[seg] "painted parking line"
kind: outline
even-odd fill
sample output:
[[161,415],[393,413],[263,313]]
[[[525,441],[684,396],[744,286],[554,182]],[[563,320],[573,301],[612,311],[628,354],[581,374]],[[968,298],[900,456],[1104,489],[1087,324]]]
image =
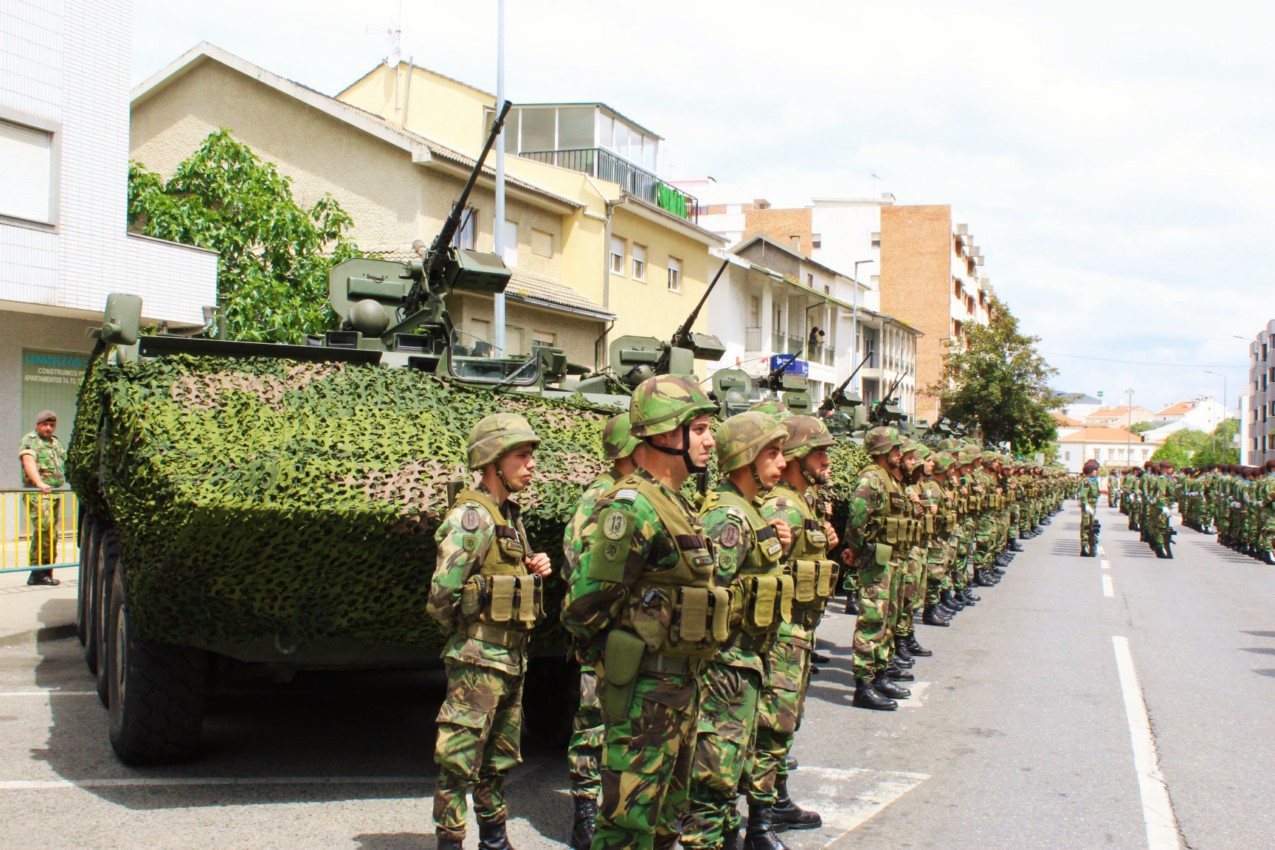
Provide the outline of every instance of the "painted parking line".
[[1101,562],[1101,568],[1105,570],[1110,570],[1110,561],[1104,558]]
[[798,796],[804,806],[818,811],[823,819],[823,826],[816,830],[783,832],[783,843],[794,850],[811,850],[830,847],[930,777],[928,774],[851,768],[825,768],[803,765],[790,776],[794,796]]
[[1149,850],[1180,850],[1181,846],[1178,825],[1158,759],[1158,755],[1142,690],[1138,681],[1128,639],[1122,636],[1112,637],[1122,693],[1129,727]]
[[1114,587],[1112,577],[1105,573],[1102,577],[1103,596],[1108,598],[1112,598],[1114,594]]

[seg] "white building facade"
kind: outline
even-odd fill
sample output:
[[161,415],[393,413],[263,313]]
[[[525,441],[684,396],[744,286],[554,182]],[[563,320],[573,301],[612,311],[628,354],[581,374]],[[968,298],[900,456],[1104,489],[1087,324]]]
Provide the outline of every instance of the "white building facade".
[[[127,0],[11,0],[0,25],[0,159],[0,395],[15,402],[0,407],[0,444],[15,447],[22,434],[33,429],[35,412],[48,407],[59,413],[59,434],[68,439],[74,412],[74,395],[91,342],[86,330],[99,324],[107,293],[124,290],[143,297],[145,319],[187,325],[202,325],[202,306],[215,304],[217,258],[214,253],[126,234],[131,6]],[[0,466],[0,487],[18,486],[17,462]]]

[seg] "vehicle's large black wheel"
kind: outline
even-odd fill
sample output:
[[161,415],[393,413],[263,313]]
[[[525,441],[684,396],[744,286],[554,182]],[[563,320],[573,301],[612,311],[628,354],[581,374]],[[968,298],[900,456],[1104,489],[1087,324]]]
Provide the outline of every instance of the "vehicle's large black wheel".
[[94,649],[95,662],[90,665],[95,674],[95,685],[97,693],[103,705],[109,705],[109,689],[107,665],[109,617],[113,575],[117,572],[119,560],[119,543],[114,529],[108,526],[102,530],[98,544],[98,556],[95,568],[90,642]]
[[118,757],[127,764],[160,764],[189,757],[197,747],[202,728],[207,680],[208,655],[200,650],[152,642],[132,636],[128,617],[128,598],[121,570],[115,569],[110,598],[107,668],[109,685],[109,740]]
[[92,596],[91,578],[97,558],[98,544],[100,537],[100,528],[97,519],[91,514],[85,514],[80,525],[80,541],[79,564],[77,575],[77,600],[76,627],[77,637],[82,646],[87,647],[89,631],[91,602]]

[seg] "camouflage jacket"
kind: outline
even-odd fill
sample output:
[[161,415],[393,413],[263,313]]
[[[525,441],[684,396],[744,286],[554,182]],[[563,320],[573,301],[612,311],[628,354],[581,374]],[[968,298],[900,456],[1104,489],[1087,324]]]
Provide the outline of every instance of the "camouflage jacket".
[[1082,477],[1079,489],[1079,497],[1083,503],[1092,507],[1096,507],[1098,503],[1100,495],[1100,485],[1097,477]]
[[[740,515],[740,508],[720,503],[711,507],[701,515],[705,535],[713,542],[716,557],[715,584],[729,588],[757,545],[757,541],[748,518]],[[758,651],[741,648],[736,639],[722,649],[714,661],[730,666],[751,669],[764,674],[762,659]],[[745,498],[735,485],[728,481],[722,481],[717,490],[733,493],[741,499]]]
[[893,478],[888,470],[874,463],[863,470],[856,488],[849,501],[847,526],[844,538],[849,549],[854,552],[861,562],[872,555],[872,547],[880,538],[884,528],[881,520],[891,513],[890,504],[891,493],[902,495],[902,484]]
[[[62,487],[65,483],[64,469],[66,457],[66,449],[61,440],[55,435],[46,440],[34,431],[25,435],[21,440],[18,453],[20,461],[23,456],[34,456],[37,470],[44,483],[53,488]],[[21,472],[24,487],[36,487],[35,482],[30,479],[24,467]]]
[[[444,518],[436,533],[437,556],[426,611],[450,637],[441,657],[446,661],[456,661],[494,668],[513,675],[525,672],[526,656],[525,645],[509,647],[469,637],[461,627],[460,610],[464,584],[480,570],[488,551],[495,541],[495,521],[487,510],[478,502],[462,502],[454,506]],[[531,551],[521,519],[519,506],[511,500],[506,500],[501,510],[522,539],[526,551]],[[481,483],[472,487],[475,491],[491,496]]]
[[614,471],[608,471],[601,475],[588,485],[579,500],[575,513],[564,531],[563,546],[565,565],[562,572],[563,579],[569,582],[580,561],[588,534],[588,523],[599,499],[611,489],[620,478]]
[[[604,633],[619,619],[630,592],[640,584],[646,572],[673,569],[681,557],[676,543],[654,506],[640,492],[619,490],[626,479],[622,480],[599,499],[589,520],[592,530],[587,537],[578,567],[572,574],[562,608],[561,621],[566,631],[589,643]],[[632,532],[629,536],[629,548],[620,581],[610,581],[590,575],[590,563],[595,554],[608,544],[608,530],[597,526],[596,518],[613,503],[622,492],[629,500]],[[702,528],[695,511],[680,492],[668,488],[640,467],[634,474],[661,490],[662,495],[684,510],[684,521],[702,533]]]

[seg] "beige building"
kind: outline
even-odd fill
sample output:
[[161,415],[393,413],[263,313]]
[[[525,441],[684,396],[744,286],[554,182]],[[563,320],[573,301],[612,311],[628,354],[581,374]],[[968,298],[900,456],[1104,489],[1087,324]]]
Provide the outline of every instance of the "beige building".
[[881,206],[879,290],[881,310],[908,321],[924,333],[919,345],[917,382],[921,389],[917,416],[933,421],[938,415],[938,399],[924,393],[924,389],[939,383],[947,350],[963,344],[968,323],[988,323],[990,299],[994,293],[987,278],[982,276],[983,258],[965,224],[954,224],[950,205],[908,206]]
[[1144,440],[1143,435],[1132,433],[1123,428],[1099,426],[1091,426],[1072,430],[1057,440],[1058,459],[1070,472],[1079,473],[1087,460],[1096,459],[1101,466],[1109,468],[1123,468],[1141,465],[1152,457],[1155,451],[1163,445],[1163,440]]
[[[203,43],[133,90],[132,157],[166,176],[212,131],[223,126],[293,181],[294,195],[306,206],[329,192],[354,219],[352,237],[363,250],[393,258],[407,258],[414,240],[433,241],[485,141],[484,112],[490,113],[494,97],[419,68],[377,69],[334,99]],[[506,350],[525,354],[534,342],[562,347],[571,361],[593,368],[605,364],[607,334],[667,335],[705,291],[709,248],[721,245],[720,238],[610,183],[581,172],[511,156],[507,158],[504,261],[514,272],[507,294]],[[456,238],[460,246],[493,252],[495,245],[494,171],[491,158],[469,199],[466,223]],[[491,297],[463,294],[450,302],[453,320],[468,341],[493,339]],[[392,84],[396,73],[416,83],[395,93]],[[378,104],[374,95],[385,81],[391,83],[387,102]]]
[[1133,425],[1145,422],[1151,422],[1155,414],[1148,409],[1140,406],[1101,407],[1084,418],[1085,424],[1090,426],[1119,427],[1129,428]]

